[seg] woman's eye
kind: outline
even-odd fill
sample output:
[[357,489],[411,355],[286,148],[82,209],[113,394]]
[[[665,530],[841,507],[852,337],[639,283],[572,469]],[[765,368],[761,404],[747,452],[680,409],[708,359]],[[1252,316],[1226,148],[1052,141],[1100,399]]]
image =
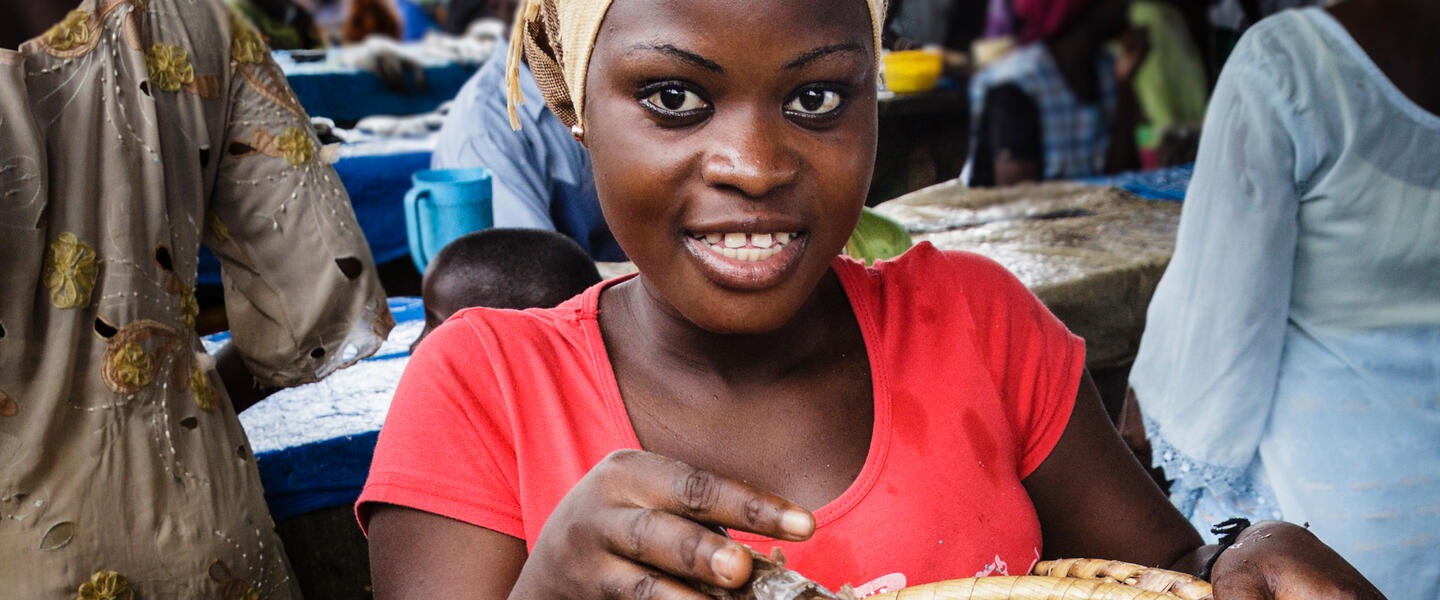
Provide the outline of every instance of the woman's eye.
[[837,109],[843,101],[841,94],[833,90],[815,89],[809,89],[800,92],[785,106],[786,110],[808,115],[822,115],[827,114]]
[[644,98],[644,102],[667,112],[682,113],[707,108],[708,103],[695,93],[680,87],[666,87]]

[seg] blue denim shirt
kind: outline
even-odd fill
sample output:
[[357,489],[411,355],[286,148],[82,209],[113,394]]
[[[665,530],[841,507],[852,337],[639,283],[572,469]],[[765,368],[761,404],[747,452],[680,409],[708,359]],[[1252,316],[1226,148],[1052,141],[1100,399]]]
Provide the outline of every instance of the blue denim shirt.
[[439,135],[432,161],[432,168],[463,168],[484,166],[493,173],[494,226],[555,230],[575,240],[589,255],[600,261],[625,261],[625,256],[611,234],[599,206],[588,152],[548,108],[529,68],[522,64],[520,76],[524,104],[518,108],[522,130],[512,131],[506,106],[504,56],[500,53],[486,64],[459,91]]

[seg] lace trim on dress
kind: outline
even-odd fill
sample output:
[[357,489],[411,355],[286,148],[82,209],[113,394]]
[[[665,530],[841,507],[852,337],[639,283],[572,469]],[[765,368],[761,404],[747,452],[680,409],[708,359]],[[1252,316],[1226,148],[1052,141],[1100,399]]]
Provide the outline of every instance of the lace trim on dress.
[[1208,489],[1213,495],[1251,497],[1262,495],[1254,487],[1245,469],[1221,466],[1196,459],[1181,452],[1163,438],[1161,424],[1147,416],[1143,417],[1146,432],[1152,448],[1153,465],[1164,469],[1165,476],[1172,481],[1170,492],[1172,502],[1183,514],[1190,515],[1202,492]]

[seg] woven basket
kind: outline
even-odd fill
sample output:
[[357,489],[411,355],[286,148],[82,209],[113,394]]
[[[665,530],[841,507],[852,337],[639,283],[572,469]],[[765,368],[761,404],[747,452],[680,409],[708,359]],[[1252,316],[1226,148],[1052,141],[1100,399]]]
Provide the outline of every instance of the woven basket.
[[1212,600],[1211,584],[1190,575],[1117,561],[1085,559],[1064,559],[1038,563],[1030,576],[983,577],[951,580],[905,588],[898,591],[872,596],[866,600]]

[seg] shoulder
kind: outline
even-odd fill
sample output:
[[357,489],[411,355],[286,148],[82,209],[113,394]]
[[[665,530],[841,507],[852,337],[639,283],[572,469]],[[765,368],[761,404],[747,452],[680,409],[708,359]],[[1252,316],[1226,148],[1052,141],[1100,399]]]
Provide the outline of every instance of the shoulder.
[[503,61],[490,60],[468,79],[456,95],[438,137],[441,143],[448,139],[472,136],[494,126],[502,116],[506,117],[504,129],[509,130],[504,83],[505,79]]
[[1325,50],[1316,23],[1317,16],[1308,11],[1288,10],[1268,17],[1247,30],[1227,59],[1217,86],[1229,84],[1279,94],[1276,99],[1293,99],[1306,91],[1296,85],[1310,78],[1306,75],[1321,65],[1317,54]]
[[456,97],[456,108],[466,107],[473,108],[483,106],[505,106],[506,97],[505,90],[505,63],[497,57],[484,63],[466,82]]
[[545,153],[572,141],[570,131],[550,113],[530,71],[522,63],[519,74],[524,103],[515,108],[522,127],[516,131],[510,124],[504,56],[497,56],[486,63],[459,91],[437,136],[433,162],[439,167],[472,166],[478,159],[493,169],[499,167],[498,162],[524,163],[543,160]]
[[931,285],[937,288],[950,288],[946,292],[960,291],[955,288],[974,288],[978,286],[1020,286],[1019,281],[1004,267],[990,258],[971,252],[955,250],[941,250],[926,240],[917,244],[903,255],[891,260],[880,261],[870,269],[885,281],[905,285]]
[[920,242],[898,258],[876,262],[874,266],[866,268],[852,261],[844,261],[853,273],[865,272],[867,294],[861,294],[876,302],[874,307],[889,319],[904,320],[907,314],[916,314],[921,321],[944,320],[949,327],[969,328],[998,311],[1023,308],[1038,301],[1020,281],[1004,267],[990,258],[970,252],[938,249],[929,242]]
[[[195,68],[195,75],[211,72],[226,65],[230,57],[231,10],[223,2],[186,2],[178,0],[86,0],[78,3],[71,0],[70,5],[77,7],[52,28],[22,45],[21,51],[36,50],[60,59],[76,59],[94,50],[103,38],[122,39],[130,48],[153,55],[156,47],[163,47],[170,62],[165,65],[191,63]],[[178,48],[185,53],[175,57],[171,48]],[[146,61],[156,60],[147,55]]]
[[520,310],[474,307],[457,312],[425,339],[416,353],[436,353],[474,364],[476,358],[483,356],[496,361],[507,362],[514,356],[528,354],[539,348],[569,347],[585,335],[585,321],[595,319],[594,311],[584,309],[583,295],[553,308]]
[[[1227,60],[1217,82],[1206,120],[1232,118],[1236,115],[1261,122],[1273,122],[1275,130],[1292,137],[1314,136],[1322,132],[1314,125],[1338,109],[1337,87],[1332,84],[1335,63],[1333,54],[1322,32],[1324,20],[1330,18],[1319,9],[1285,11],[1269,17],[1247,30]],[[1303,154],[1310,150],[1302,145],[1296,149]]]

